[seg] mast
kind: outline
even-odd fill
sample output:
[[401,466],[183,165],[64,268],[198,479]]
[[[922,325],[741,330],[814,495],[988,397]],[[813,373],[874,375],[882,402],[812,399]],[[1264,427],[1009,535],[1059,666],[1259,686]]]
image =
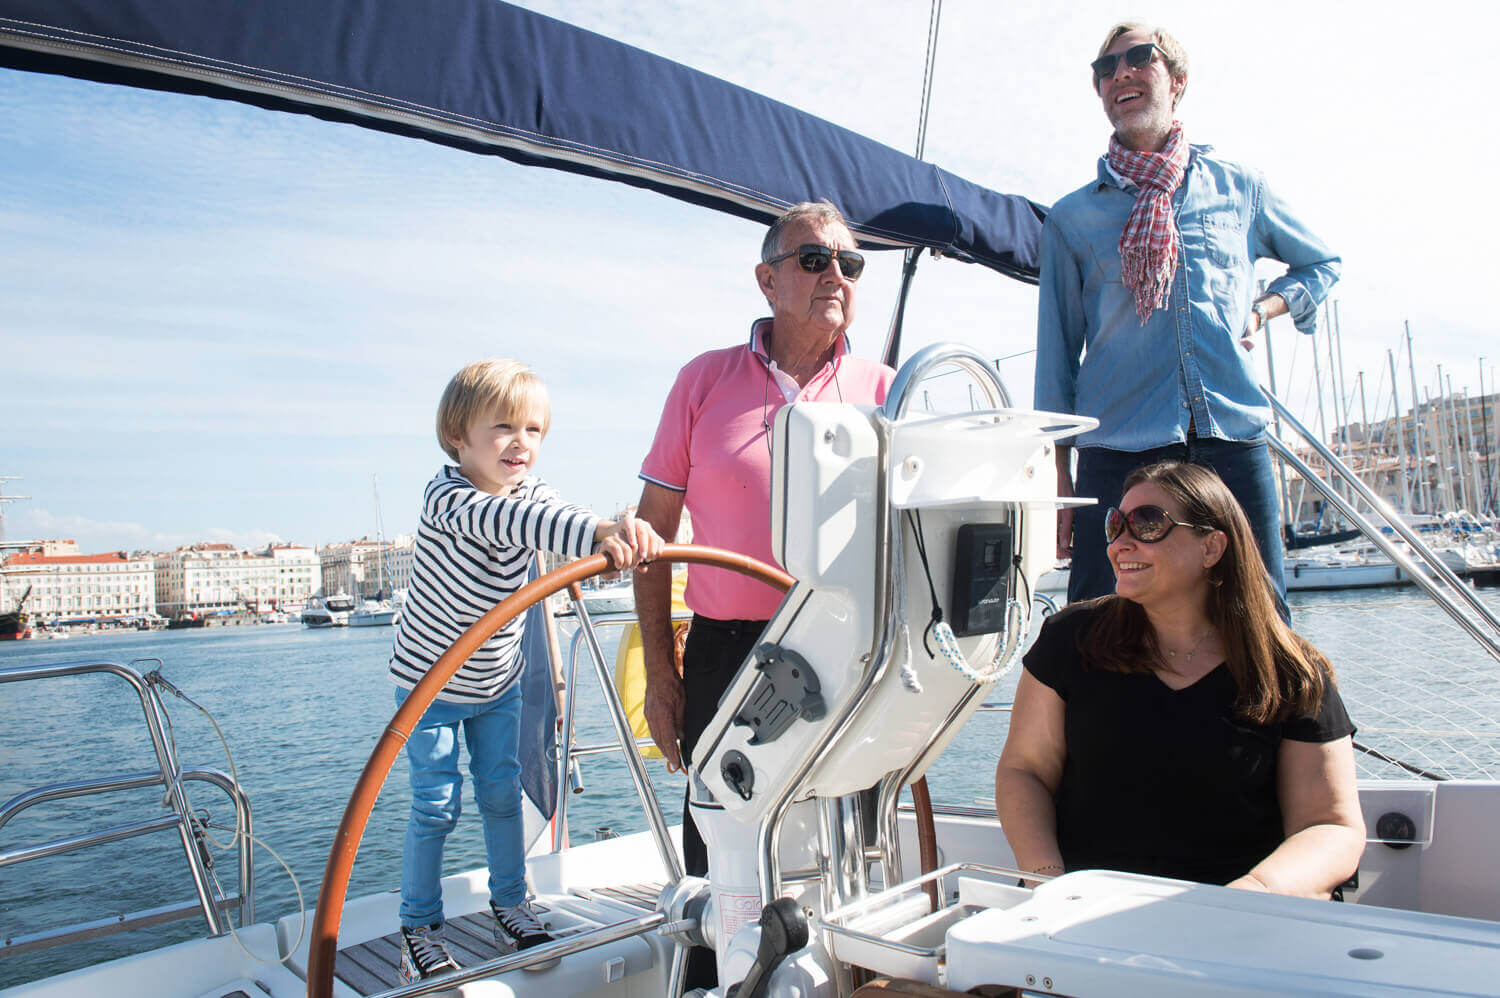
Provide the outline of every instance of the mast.
[[[1278,457],[1276,463],[1278,474],[1282,507],[1283,536],[1288,539],[1295,533],[1292,516],[1291,498],[1287,487],[1285,461]],[[1263,337],[1266,347],[1268,382],[1271,394],[1278,397],[1273,350],[1273,338],[1270,333],[1270,324],[1272,320],[1267,318]],[[1273,408],[1273,433],[1277,439],[1281,440],[1281,430],[1279,412]],[[1259,283],[1259,293],[1264,295],[1267,282],[1262,279]]]
[[1374,466],[1373,451],[1363,377],[1364,372],[1360,370],[1357,374],[1357,380],[1361,404],[1362,424],[1362,432],[1365,455],[1365,463],[1369,487],[1378,491],[1378,477],[1373,470]]
[[[933,0],[929,13],[929,30],[924,58],[924,73],[914,157],[921,161],[925,154],[925,142],[929,117],[941,16],[941,0]],[[899,360],[905,309],[921,253],[919,247],[910,247],[904,252],[901,281],[883,352],[883,362],[889,366],[896,367]]]
[[1474,441],[1472,414],[1472,408],[1465,385],[1462,391],[1468,445],[1465,450],[1471,472],[1469,494],[1471,512],[1478,516],[1483,503],[1479,489],[1479,476],[1477,452]]
[[377,516],[377,588],[376,599],[383,599],[384,587],[384,574],[385,544],[383,538],[383,519],[381,511],[378,488],[378,474],[372,474],[372,486]]
[[[1337,444],[1330,438],[1327,430],[1320,368],[1316,344],[1313,345],[1312,354],[1315,372],[1315,384],[1317,389],[1319,429],[1320,437],[1325,443],[1333,447],[1337,454]],[[1320,515],[1318,524],[1322,525],[1322,516]],[[1325,302],[1325,317],[1327,313],[1327,306]],[[1330,514],[1330,527],[1332,522]]]
[[1439,363],[1437,385],[1440,395],[1435,404],[1429,395],[1429,409],[1436,415],[1438,431],[1436,446],[1439,453],[1439,477],[1445,505],[1451,507],[1458,501],[1453,486],[1449,458],[1448,435],[1448,424],[1446,412],[1441,396],[1443,381],[1441,365]]
[[1342,406],[1342,423],[1346,450],[1352,454],[1352,445],[1348,436],[1350,420],[1351,393],[1348,392],[1342,353],[1342,341],[1339,311],[1339,303],[1336,299],[1332,304],[1333,311],[1332,344],[1337,350],[1337,363],[1336,367],[1338,383],[1339,400]]
[[[1338,343],[1337,314],[1337,302],[1328,300],[1325,304],[1325,315],[1328,321],[1329,333],[1327,342],[1328,358],[1330,369],[1330,390],[1333,394],[1333,418],[1336,424],[1335,433],[1334,453],[1347,461],[1351,458],[1347,403],[1342,377],[1341,347]],[[1330,471],[1330,483],[1353,505],[1353,488],[1351,484],[1334,478]],[[1330,512],[1330,526],[1334,522]]]
[[1408,365],[1412,391],[1412,408],[1414,428],[1414,445],[1417,467],[1418,496],[1422,510],[1430,513],[1431,509],[1426,472],[1426,465],[1420,417],[1420,396],[1418,392],[1412,350],[1412,340],[1409,320],[1404,320],[1408,357]]
[[[1412,512],[1412,491],[1408,476],[1406,454],[1405,437],[1402,425],[1396,370],[1393,351],[1388,349],[1388,361],[1393,383],[1393,397],[1392,404],[1395,417],[1396,434],[1398,445],[1398,476],[1402,492],[1403,512],[1409,517]],[[1413,420],[1415,424],[1416,410],[1413,406]]]
[[1453,465],[1458,477],[1458,510],[1467,509],[1469,505],[1463,463],[1462,443],[1459,436],[1454,392],[1450,373],[1446,378],[1447,394],[1445,401],[1445,406],[1451,432]]
[[1494,471],[1489,442],[1488,409],[1484,387],[1483,365],[1484,357],[1480,356],[1478,360],[1479,368],[1479,388],[1481,423],[1482,428],[1481,447],[1485,462],[1483,508],[1482,512],[1488,516],[1494,509]]
[[[0,494],[0,542],[5,541],[5,520],[4,509],[6,504],[30,499],[30,496],[16,495],[8,496]],[[20,476],[0,476],[0,493],[4,493],[4,482],[20,480]]]

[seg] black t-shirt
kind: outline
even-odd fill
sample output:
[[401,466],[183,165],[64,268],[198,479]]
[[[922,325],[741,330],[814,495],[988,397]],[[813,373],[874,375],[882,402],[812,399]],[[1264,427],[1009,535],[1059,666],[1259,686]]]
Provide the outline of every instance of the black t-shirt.
[[1026,670],[1065,700],[1066,759],[1056,797],[1058,842],[1067,869],[1112,869],[1222,885],[1244,874],[1278,846],[1284,838],[1276,785],[1277,754],[1282,738],[1324,744],[1355,732],[1334,683],[1328,683],[1317,715],[1269,725],[1253,725],[1234,716],[1235,683],[1223,663],[1193,685],[1174,691],[1152,673],[1121,674],[1083,665],[1078,642],[1098,616],[1098,607],[1078,604],[1049,618],[1024,659]]

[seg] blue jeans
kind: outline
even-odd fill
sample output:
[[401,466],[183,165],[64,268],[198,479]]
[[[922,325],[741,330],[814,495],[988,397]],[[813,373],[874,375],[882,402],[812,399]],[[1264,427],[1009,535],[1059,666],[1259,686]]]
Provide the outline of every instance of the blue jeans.
[[[476,801],[482,821],[491,899],[499,906],[517,905],[526,897],[524,836],[518,755],[518,734],[522,697],[519,684],[496,699],[472,704],[435,701],[424,713],[406,744],[413,804],[404,843],[401,882],[400,921],[407,929],[443,922],[441,887],[443,850],[446,837],[456,825],[461,812],[462,777],[459,770],[458,731],[462,725]],[[394,697],[398,706],[408,697],[410,690],[398,689]]]
[[1245,442],[1193,437],[1185,444],[1176,444],[1136,453],[1091,447],[1078,449],[1075,495],[1096,498],[1098,504],[1074,510],[1072,556],[1068,594],[1070,602],[1112,594],[1115,590],[1115,575],[1107,557],[1103,526],[1105,510],[1120,503],[1125,478],[1138,467],[1165,460],[1183,461],[1210,468],[1218,474],[1245,511],[1275,592],[1280,613],[1287,620],[1279,507],[1268,446],[1262,441]]

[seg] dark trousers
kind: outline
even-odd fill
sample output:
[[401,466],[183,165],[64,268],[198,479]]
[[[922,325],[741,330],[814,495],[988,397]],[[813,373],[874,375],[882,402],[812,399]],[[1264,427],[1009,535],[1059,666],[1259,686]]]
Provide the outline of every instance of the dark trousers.
[[1107,557],[1103,525],[1105,510],[1120,503],[1125,478],[1135,469],[1158,461],[1175,460],[1206,466],[1217,473],[1244,509],[1274,589],[1280,612],[1287,619],[1280,514],[1269,450],[1263,441],[1242,442],[1193,437],[1186,442],[1139,452],[1118,451],[1095,447],[1079,448],[1074,494],[1098,499],[1095,505],[1074,510],[1072,554],[1068,594],[1070,603],[1114,593],[1116,578]]
[[[687,638],[683,661],[683,681],[685,697],[683,731],[680,740],[684,762],[691,762],[699,738],[717,711],[720,700],[745,660],[757,644],[767,621],[724,621],[695,615]],[[707,876],[709,855],[684,799],[682,837],[685,872],[690,875]],[[687,987],[712,987],[718,982],[714,951],[695,947],[689,954]]]

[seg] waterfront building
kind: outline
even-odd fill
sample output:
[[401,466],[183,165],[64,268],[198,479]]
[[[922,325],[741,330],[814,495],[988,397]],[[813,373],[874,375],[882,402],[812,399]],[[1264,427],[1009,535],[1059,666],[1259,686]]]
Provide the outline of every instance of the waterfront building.
[[305,547],[275,543],[262,550],[244,551],[226,543],[200,543],[155,557],[157,611],[173,620],[195,619],[243,611],[267,613],[277,610],[299,612],[320,585],[317,554]]
[[157,612],[152,555],[148,553],[129,554],[122,551],[82,554],[73,540],[35,541],[8,555],[0,566],[0,609],[11,609],[30,587],[25,609],[38,623],[47,624],[94,621],[122,621],[128,618],[151,617]]
[[261,550],[243,552],[244,571],[241,594],[245,604],[261,614],[275,611],[300,612],[317,590],[321,575],[317,553],[308,547],[291,544],[272,544]]
[[389,543],[385,558],[388,589],[393,592],[410,588],[414,562],[415,542],[415,534],[405,534],[397,537]]
[[1500,472],[1496,462],[1496,443],[1500,433],[1500,394],[1470,397],[1463,391],[1428,398],[1419,406],[1378,422],[1354,423],[1336,427],[1328,443],[1345,462],[1362,471],[1361,477],[1397,509],[1428,513],[1451,512],[1463,509],[1484,514],[1496,512]]
[[343,592],[357,598],[378,598],[383,587],[387,595],[391,590],[390,582],[385,577],[386,571],[382,563],[382,554],[387,546],[363,536],[357,540],[331,544],[317,550],[320,565],[322,593],[328,595]]

